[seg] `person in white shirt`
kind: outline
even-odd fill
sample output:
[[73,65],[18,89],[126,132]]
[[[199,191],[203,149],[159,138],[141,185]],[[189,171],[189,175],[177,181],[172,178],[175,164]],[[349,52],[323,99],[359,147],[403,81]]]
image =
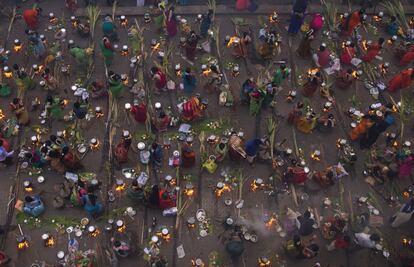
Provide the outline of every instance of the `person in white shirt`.
[[360,246],[366,248],[375,248],[376,244],[380,241],[380,238],[378,234],[367,234],[362,232],[360,233],[355,233],[355,242]]

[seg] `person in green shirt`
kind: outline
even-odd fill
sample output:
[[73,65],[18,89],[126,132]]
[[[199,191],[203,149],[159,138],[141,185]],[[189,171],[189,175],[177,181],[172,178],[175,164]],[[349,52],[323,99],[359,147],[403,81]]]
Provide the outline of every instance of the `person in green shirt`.
[[109,71],[108,75],[109,79],[108,78],[109,89],[111,93],[115,98],[119,97],[122,93],[123,86],[120,75],[117,74],[112,71]]
[[273,82],[275,86],[280,87],[284,79],[288,77],[289,73],[289,69],[285,66],[287,65],[282,64],[276,72],[273,77],[272,84]]
[[71,47],[69,51],[72,57],[74,57],[77,65],[77,69],[82,73],[86,70],[87,62],[87,56],[86,49],[85,49],[78,47]]
[[111,41],[116,41],[118,40],[118,36],[116,30],[115,25],[112,19],[111,15],[107,14],[103,20],[102,29],[104,35],[109,37]]

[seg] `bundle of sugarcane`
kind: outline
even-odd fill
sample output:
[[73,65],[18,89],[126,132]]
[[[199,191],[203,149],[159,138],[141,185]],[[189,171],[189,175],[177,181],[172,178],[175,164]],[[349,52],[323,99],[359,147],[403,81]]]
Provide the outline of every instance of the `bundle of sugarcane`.
[[101,9],[97,6],[93,5],[89,5],[87,8],[87,16],[89,21],[90,27],[90,41],[93,42],[94,40],[94,36],[96,23],[98,19],[101,12]]
[[382,5],[387,11],[390,16],[395,16],[403,29],[406,30],[409,28],[409,25],[407,21],[404,8],[400,0],[394,0],[392,1],[385,1]]
[[276,132],[277,124],[273,117],[271,116],[267,118],[267,133],[269,137],[270,147],[270,154],[273,168],[276,168],[276,163],[274,159],[274,145]]
[[336,3],[328,2],[324,0],[320,0],[323,5],[323,15],[325,19],[326,25],[327,23],[328,28],[331,32],[335,32],[337,29],[337,11],[338,13],[337,5]]

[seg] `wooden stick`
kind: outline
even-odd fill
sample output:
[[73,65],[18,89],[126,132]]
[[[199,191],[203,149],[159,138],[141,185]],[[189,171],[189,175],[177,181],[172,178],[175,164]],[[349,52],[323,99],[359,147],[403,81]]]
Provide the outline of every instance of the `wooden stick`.
[[12,13],[12,17],[10,21],[8,29],[6,38],[4,42],[4,48],[5,48],[7,43],[10,36],[11,31],[13,23],[14,23],[16,15],[16,6],[14,6]]
[[294,184],[292,184],[290,185],[291,189],[294,202],[297,207],[299,206],[298,203],[297,195],[296,192]]

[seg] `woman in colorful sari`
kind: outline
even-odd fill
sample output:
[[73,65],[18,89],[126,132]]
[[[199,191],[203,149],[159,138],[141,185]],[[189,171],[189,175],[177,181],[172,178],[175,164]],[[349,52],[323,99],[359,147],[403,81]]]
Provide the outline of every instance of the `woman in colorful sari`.
[[160,94],[161,92],[165,87],[167,83],[167,79],[166,75],[160,68],[156,67],[152,67],[150,73],[151,71],[151,76],[155,83],[156,90],[155,92],[156,94]]
[[52,96],[48,96],[46,100],[46,103],[45,108],[48,113],[48,114],[52,119],[56,119],[59,120],[63,118],[63,113],[62,104],[59,98],[53,98]]
[[206,38],[208,34],[208,30],[209,30],[212,23],[213,17],[213,10],[209,10],[207,14],[203,16],[203,18],[200,25],[200,35],[202,38]]
[[143,123],[145,123],[147,118],[147,108],[144,102],[139,103],[137,102],[136,101],[132,107],[131,112],[136,122]]
[[243,35],[238,43],[234,43],[232,54],[237,58],[242,57],[244,58],[247,57],[249,46],[249,44],[253,41],[247,32],[244,32]]
[[176,16],[174,12],[174,8],[175,7],[171,6],[166,15],[166,24],[167,32],[169,37],[173,37],[176,36],[177,32],[177,23]]
[[307,97],[312,97],[319,87],[322,82],[321,72],[317,72],[313,77],[309,77],[307,82],[303,85],[303,95]]
[[30,123],[30,118],[28,113],[24,106],[23,101],[19,98],[14,98],[12,102],[11,101],[10,106],[17,119],[19,125],[26,126]]
[[183,75],[183,79],[184,91],[187,96],[191,96],[193,93],[196,86],[197,82],[195,75],[188,66],[184,72]]
[[116,74],[112,71],[109,71],[108,75],[109,77],[108,81],[109,87],[109,89],[111,93],[115,98],[119,97],[122,93],[123,86],[120,75]]
[[21,93],[28,91],[27,90],[33,89],[36,87],[36,83],[29,77],[23,68],[18,68],[20,67],[16,64],[13,65],[13,69],[14,69],[16,74],[15,79],[16,85],[20,94]]
[[254,89],[250,94],[250,109],[249,107],[250,113],[251,115],[256,116],[260,111],[264,98],[264,93],[259,89]]
[[399,63],[399,66],[404,66],[410,64],[414,59],[414,46],[410,46],[407,50],[403,55]]
[[364,116],[360,122],[358,123],[356,127],[351,130],[350,137],[352,141],[356,141],[357,140],[368,131],[369,128],[374,124],[370,118],[369,116]]
[[192,147],[192,139],[191,141],[187,140],[183,145],[181,149],[181,157],[182,161],[181,162],[181,166],[184,168],[190,168],[194,166],[196,159],[196,155],[194,150]]
[[335,86],[343,90],[345,90],[347,89],[353,84],[354,78],[352,75],[352,69],[349,69],[346,71],[341,70],[335,80]]
[[383,46],[385,40],[381,37],[376,43],[369,45],[368,49],[366,53],[361,59],[365,62],[371,62],[380,52]]
[[310,28],[315,32],[316,32],[322,29],[324,25],[324,18],[321,14],[317,13],[318,14],[314,14],[312,19],[310,23]]
[[350,43],[349,45],[347,44],[342,50],[341,57],[340,55],[340,60],[341,64],[350,65],[352,60],[355,56],[356,55],[356,51],[354,43]]
[[36,30],[38,27],[39,21],[40,9],[36,8],[31,8],[33,9],[28,9],[23,12],[23,18],[26,23],[28,28],[31,30]]
[[65,170],[65,168],[61,160],[61,155],[59,151],[57,150],[51,150],[46,156],[45,158],[49,163],[51,167],[56,173],[60,174],[64,174]]
[[83,168],[83,166],[79,157],[75,152],[70,151],[69,147],[68,146],[64,146],[62,150],[63,157],[62,160],[66,170],[73,171],[75,171]]
[[47,90],[50,91],[55,91],[57,90],[59,85],[58,81],[51,73],[49,68],[47,68],[44,70],[44,74],[43,72],[42,77],[45,81],[47,86]]
[[352,14],[347,17],[342,26],[342,34],[346,36],[351,36],[354,31],[361,23],[363,19],[365,12],[365,11],[366,10],[362,9],[358,11],[354,11]]
[[196,51],[199,38],[194,31],[191,31],[186,41],[185,49],[186,53],[186,56],[189,61],[194,61],[195,59]]
[[396,92],[397,90],[405,88],[410,86],[414,77],[414,72],[412,68],[411,68],[404,70],[395,76],[391,79],[388,85],[388,91],[392,92]]
[[313,112],[306,114],[306,116],[299,117],[299,118],[296,122],[296,126],[298,130],[304,133],[310,133],[315,128],[317,121],[316,114]]
[[126,195],[129,200],[134,204],[145,204],[146,200],[146,194],[144,190],[141,186],[139,186],[138,182],[135,178],[132,182],[131,187],[126,190]]
[[242,84],[240,94],[240,102],[246,104],[250,102],[250,94],[256,87],[256,83],[255,83],[253,78],[249,78]]
[[108,37],[111,41],[117,41],[118,39],[117,33],[116,32],[115,25],[113,21],[111,16],[108,13],[104,18],[102,26],[103,35]]
[[100,43],[100,47],[104,60],[106,66],[111,66],[113,59],[114,50],[110,39],[106,36],[105,35]]

